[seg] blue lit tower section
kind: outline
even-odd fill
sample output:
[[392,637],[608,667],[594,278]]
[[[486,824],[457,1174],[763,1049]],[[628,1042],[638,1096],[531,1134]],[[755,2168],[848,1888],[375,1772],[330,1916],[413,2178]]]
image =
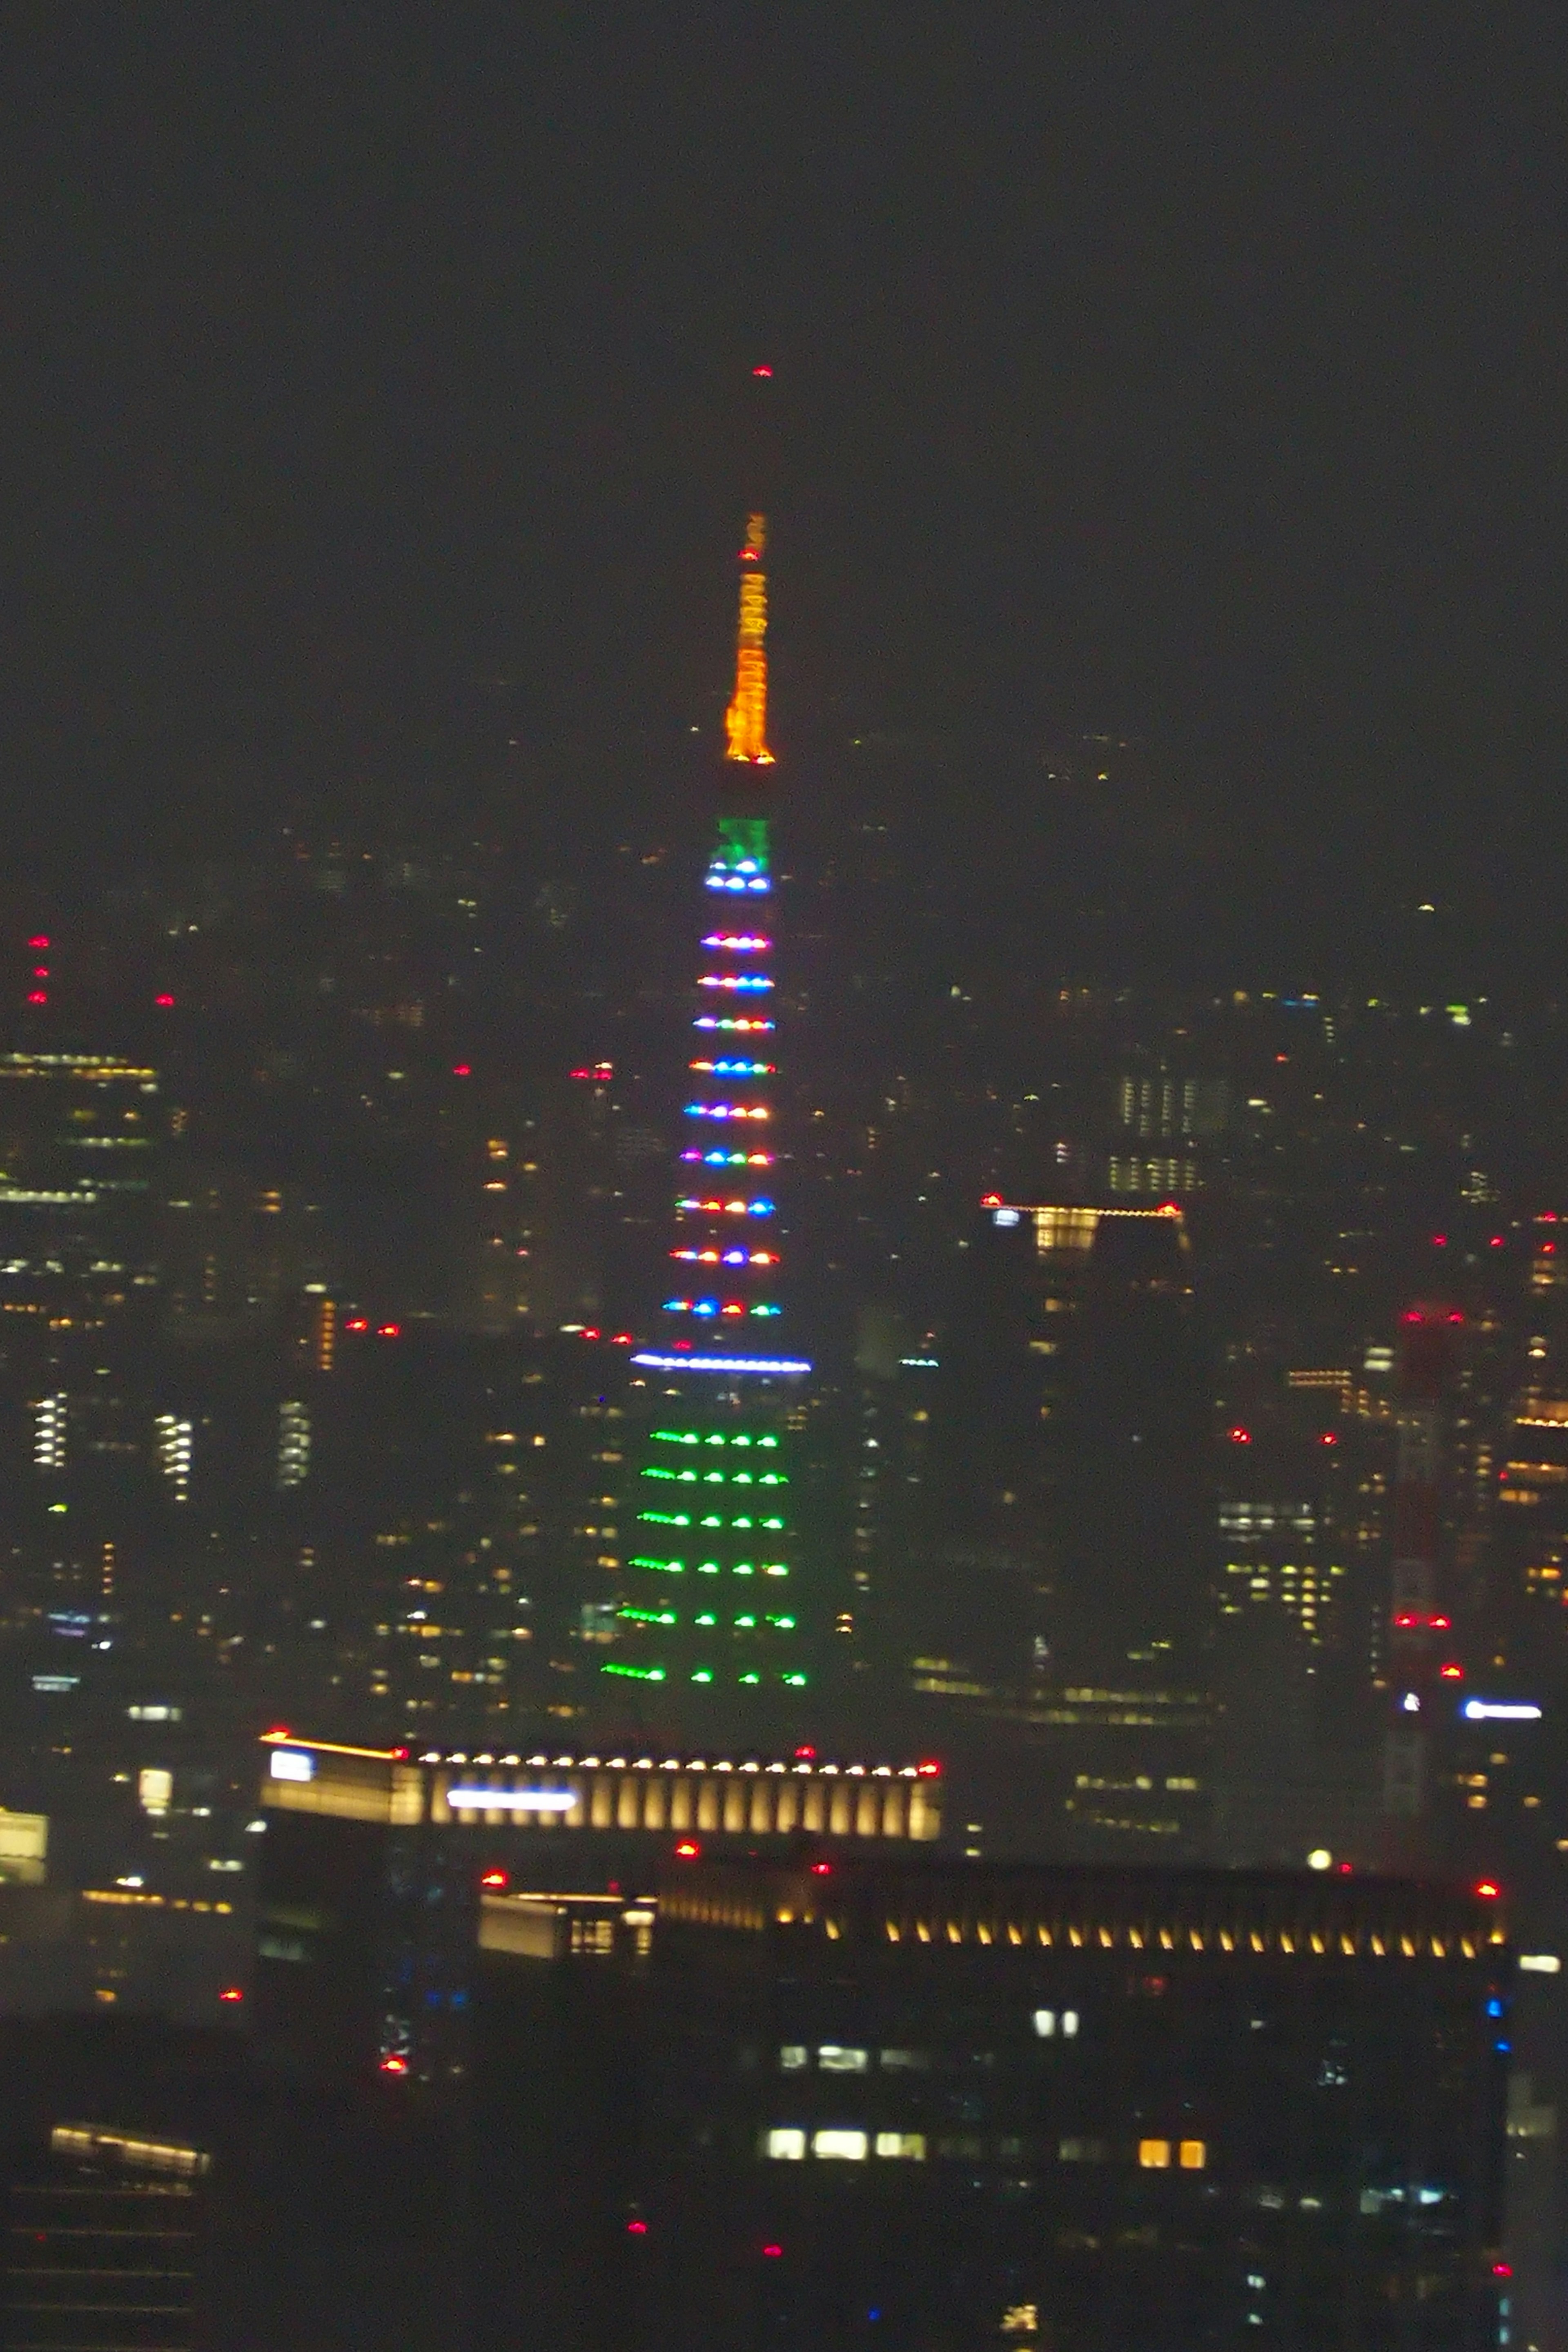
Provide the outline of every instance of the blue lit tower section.
[[773,760],[766,746],[764,519],[752,515],[742,552],[737,689],[729,711],[723,805],[703,880],[699,968],[689,1034],[669,1276],[657,1339],[633,1358],[645,1375],[652,1408],[639,1465],[615,1644],[601,1671],[640,1720],[700,1740],[708,1725],[729,1735],[799,1713],[812,1685],[793,1536],[792,1421],[809,1365],[788,1342],[784,1304],[776,1108],[778,994],[773,939],[774,871],[771,827],[759,790]]

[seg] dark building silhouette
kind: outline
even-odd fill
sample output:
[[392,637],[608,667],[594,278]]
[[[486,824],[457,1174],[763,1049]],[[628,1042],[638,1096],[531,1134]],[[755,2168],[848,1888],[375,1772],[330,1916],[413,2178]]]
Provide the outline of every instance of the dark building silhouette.
[[475,2216],[481,2342],[565,2347],[921,2347],[1017,2343],[1063,2352],[1167,2352],[1223,2343],[1479,2347],[1498,2341],[1509,2289],[1499,2265],[1506,1953],[1488,1904],[1413,1885],[1278,1874],[970,1868],[818,1854],[814,1863],[670,1865],[646,1939],[564,1926],[553,1942],[485,1954],[474,2063],[475,2145],[485,2156]]

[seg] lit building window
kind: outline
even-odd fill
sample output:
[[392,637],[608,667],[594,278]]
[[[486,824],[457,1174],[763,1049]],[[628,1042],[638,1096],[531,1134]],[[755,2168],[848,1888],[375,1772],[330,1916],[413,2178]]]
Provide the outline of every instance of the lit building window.
[[806,2153],[806,2136],[804,2130],[789,2127],[770,2129],[763,2137],[763,2153],[767,2158],[774,2160],[804,2160]]
[[927,2153],[925,2135],[918,2133],[902,2133],[895,2131],[883,2131],[877,2134],[875,2139],[875,2153],[878,2158],[924,2160]]
[[809,2063],[809,2051],[805,2045],[784,2045],[780,2049],[779,2061],[781,2071],[792,2072],[805,2069]]
[[1184,2139],[1179,2143],[1178,2157],[1181,2168],[1196,2170],[1206,2168],[1206,2142],[1195,2139]]
[[1144,2138],[1139,2142],[1138,2158],[1140,2166],[1144,2168],[1168,2168],[1171,2163],[1172,2148],[1169,2140],[1162,2138]]
[[159,1468],[176,1502],[183,1503],[188,1499],[192,1451],[193,1426],[192,1422],[164,1413],[155,1417],[155,1446]]
[[869,2138],[865,2131],[837,2127],[826,2127],[816,2131],[812,2136],[812,2154],[819,2158],[862,2161],[868,2158]]
[[63,1391],[42,1398],[35,1409],[34,1464],[40,1472],[62,1471],[66,1465],[68,1413],[68,1399]]
[[868,2054],[866,2049],[834,2045],[820,2045],[817,2054],[819,2067],[826,2072],[859,2074],[868,2071]]
[[309,1412],[302,1402],[288,1401],[280,1404],[279,1410],[279,1426],[278,1455],[275,1484],[280,1492],[300,1486],[308,1475],[310,1454],[310,1424]]

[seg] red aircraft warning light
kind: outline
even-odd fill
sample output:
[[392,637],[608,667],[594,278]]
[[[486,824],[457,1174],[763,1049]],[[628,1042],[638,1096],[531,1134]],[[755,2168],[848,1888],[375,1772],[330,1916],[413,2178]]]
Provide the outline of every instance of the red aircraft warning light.
[[506,1870],[498,1868],[487,1871],[480,1875],[479,1884],[483,1889],[504,1891],[510,1884],[509,1874]]
[[1478,1898],[1491,1900],[1500,1897],[1501,1890],[1498,1883],[1489,1879],[1481,1879],[1476,1883],[1472,1892]]
[[831,1875],[833,1865],[828,1860],[818,1860],[810,1864],[811,1874],[819,1875]]
[[675,1857],[684,1859],[694,1859],[700,1856],[701,1849],[698,1841],[690,1839],[684,1839],[678,1842],[674,1849]]
[[237,1987],[226,1987],[220,1990],[218,1997],[221,2002],[232,2004],[242,2002],[244,1999],[243,1989]]

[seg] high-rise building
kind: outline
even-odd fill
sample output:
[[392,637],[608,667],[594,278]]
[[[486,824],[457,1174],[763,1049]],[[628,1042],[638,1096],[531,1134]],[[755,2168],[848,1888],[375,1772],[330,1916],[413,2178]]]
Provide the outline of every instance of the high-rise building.
[[1016,2346],[1044,2352],[1151,2352],[1255,2343],[1329,2347],[1517,2345],[1500,2210],[1510,1967],[1494,1899],[1426,1886],[1312,1873],[977,1867],[887,1847],[789,1860],[671,1861],[630,1924],[614,1904],[597,1935],[587,1905],[558,1898],[549,1936],[527,1936],[541,1898],[513,1898],[520,1932],[484,1949],[473,2046],[483,2340],[582,2347]]
[[662,1306],[659,1337],[632,1359],[647,1377],[647,1424],[637,1474],[614,1644],[601,1664],[607,1712],[688,1737],[736,1736],[797,1719],[813,1681],[811,1630],[803,1622],[792,1505],[791,1434],[799,1423],[800,1384],[811,1365],[783,1340],[776,1041],[779,1001],[772,915],[778,880],[769,791],[773,758],[766,738],[766,520],[752,513],[740,555],[738,647],[719,814],[702,883],[701,955],[689,1031],[669,1286]]

